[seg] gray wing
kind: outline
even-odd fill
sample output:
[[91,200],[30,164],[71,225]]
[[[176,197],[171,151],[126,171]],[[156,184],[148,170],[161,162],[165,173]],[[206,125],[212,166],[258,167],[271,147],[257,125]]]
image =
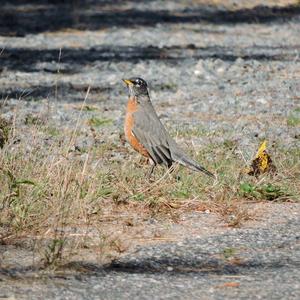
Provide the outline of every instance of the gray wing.
[[187,156],[185,151],[182,150],[172,138],[167,131],[159,119],[152,105],[150,105],[140,109],[134,113],[134,123],[132,131],[135,136],[146,149],[150,155],[153,161],[157,164],[166,164],[169,168],[172,164],[172,162],[177,162],[195,171],[202,172],[211,177],[215,178],[214,174],[213,174],[207,170],[196,161]]
[[143,145],[146,149],[150,155],[153,161],[157,164],[164,164],[170,167],[172,164],[172,158],[170,149],[169,145],[171,137],[170,136],[159,119],[152,105],[147,108],[147,114],[143,108],[134,113],[134,123],[132,131],[136,137]]

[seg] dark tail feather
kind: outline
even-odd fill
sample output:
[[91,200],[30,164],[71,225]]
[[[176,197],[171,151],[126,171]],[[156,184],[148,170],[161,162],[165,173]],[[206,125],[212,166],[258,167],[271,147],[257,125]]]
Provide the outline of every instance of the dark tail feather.
[[183,165],[194,171],[202,172],[208,176],[214,178],[215,180],[216,176],[212,173],[210,172],[200,165],[197,162],[190,158],[185,155],[180,155],[175,154],[173,157],[174,161],[178,162],[178,163]]

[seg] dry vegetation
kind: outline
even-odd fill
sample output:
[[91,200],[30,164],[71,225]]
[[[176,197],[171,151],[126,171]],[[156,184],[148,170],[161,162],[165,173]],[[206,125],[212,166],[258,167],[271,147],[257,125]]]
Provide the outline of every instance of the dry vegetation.
[[[244,204],[250,201],[296,201],[300,193],[300,149],[287,149],[277,146],[272,149],[272,157],[278,172],[272,175],[264,175],[257,178],[244,174],[244,169],[251,161],[246,162],[234,144],[227,141],[221,144],[212,144],[198,150],[197,159],[207,163],[219,178],[214,182],[208,178],[177,166],[174,173],[170,174],[162,167],[157,168],[151,183],[145,178],[149,167],[145,163],[118,139],[101,144],[96,143],[97,136],[101,134],[101,126],[96,128],[90,123],[91,132],[95,139],[95,144],[86,149],[75,149],[74,142],[82,133],[79,125],[73,130],[59,129],[45,122],[40,122],[32,118],[26,121],[27,126],[20,128],[1,120],[1,132],[9,132],[9,138],[0,151],[0,218],[1,226],[0,239],[1,243],[12,244],[30,240],[46,266],[55,265],[64,257],[77,254],[80,249],[90,249],[102,257],[115,251],[119,253],[126,250],[127,246],[120,242],[119,236],[135,227],[144,228],[150,219],[176,221],[183,212],[193,210],[208,210],[218,213],[229,226],[239,226],[246,220],[256,217]],[[28,140],[18,141],[17,137],[21,134],[20,130],[27,130]],[[113,153],[122,153],[124,158],[118,160],[113,158]],[[51,142],[47,144],[40,143],[46,136],[51,137]]]

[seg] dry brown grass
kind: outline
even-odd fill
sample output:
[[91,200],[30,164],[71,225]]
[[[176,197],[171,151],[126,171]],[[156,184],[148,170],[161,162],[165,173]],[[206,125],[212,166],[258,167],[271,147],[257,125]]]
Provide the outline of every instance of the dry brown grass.
[[[140,232],[146,231],[148,220],[177,222],[184,212],[194,210],[209,210],[217,213],[230,226],[240,226],[243,222],[256,217],[243,204],[250,201],[296,201],[299,196],[300,179],[300,150],[279,148],[273,151],[273,160],[279,172],[274,175],[265,175],[258,178],[247,176],[242,171],[246,165],[238,151],[233,147],[228,147],[228,143],[209,145],[198,153],[197,159],[208,162],[219,178],[214,182],[209,178],[193,173],[186,169],[177,167],[173,174],[169,175],[163,167],[157,169],[151,183],[145,177],[149,165],[142,163],[134,153],[122,144],[120,140],[110,140],[100,145],[96,143],[88,148],[78,151],[74,146],[75,139],[81,135],[80,124],[73,130],[54,128],[52,124],[30,122],[26,125],[14,128],[12,135],[0,152],[0,220],[1,224],[0,241],[7,244],[16,243],[30,239],[46,266],[55,265],[63,258],[70,255],[76,256],[82,249],[87,249],[102,258],[126,251],[129,247],[120,236],[134,234],[138,237]],[[16,143],[15,137],[25,130],[28,138]],[[164,239],[159,232],[152,232],[148,238]],[[96,141],[102,133],[94,128],[91,132]],[[44,144],[45,136],[51,136],[51,142]],[[120,159],[113,159],[114,154],[123,153]]]

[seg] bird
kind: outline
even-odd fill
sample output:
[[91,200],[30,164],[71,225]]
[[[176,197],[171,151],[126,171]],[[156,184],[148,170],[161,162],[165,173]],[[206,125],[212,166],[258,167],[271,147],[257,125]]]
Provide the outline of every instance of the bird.
[[158,116],[151,101],[147,83],[144,79],[137,77],[126,79],[122,79],[128,87],[128,93],[129,91],[124,127],[125,138],[134,149],[142,155],[150,160],[151,166],[147,177],[151,177],[155,166],[161,164],[171,168],[173,163],[178,163],[194,171],[201,172],[213,178],[216,178],[214,174],[207,170],[196,161],[188,156],[185,151],[181,149],[165,128]]

